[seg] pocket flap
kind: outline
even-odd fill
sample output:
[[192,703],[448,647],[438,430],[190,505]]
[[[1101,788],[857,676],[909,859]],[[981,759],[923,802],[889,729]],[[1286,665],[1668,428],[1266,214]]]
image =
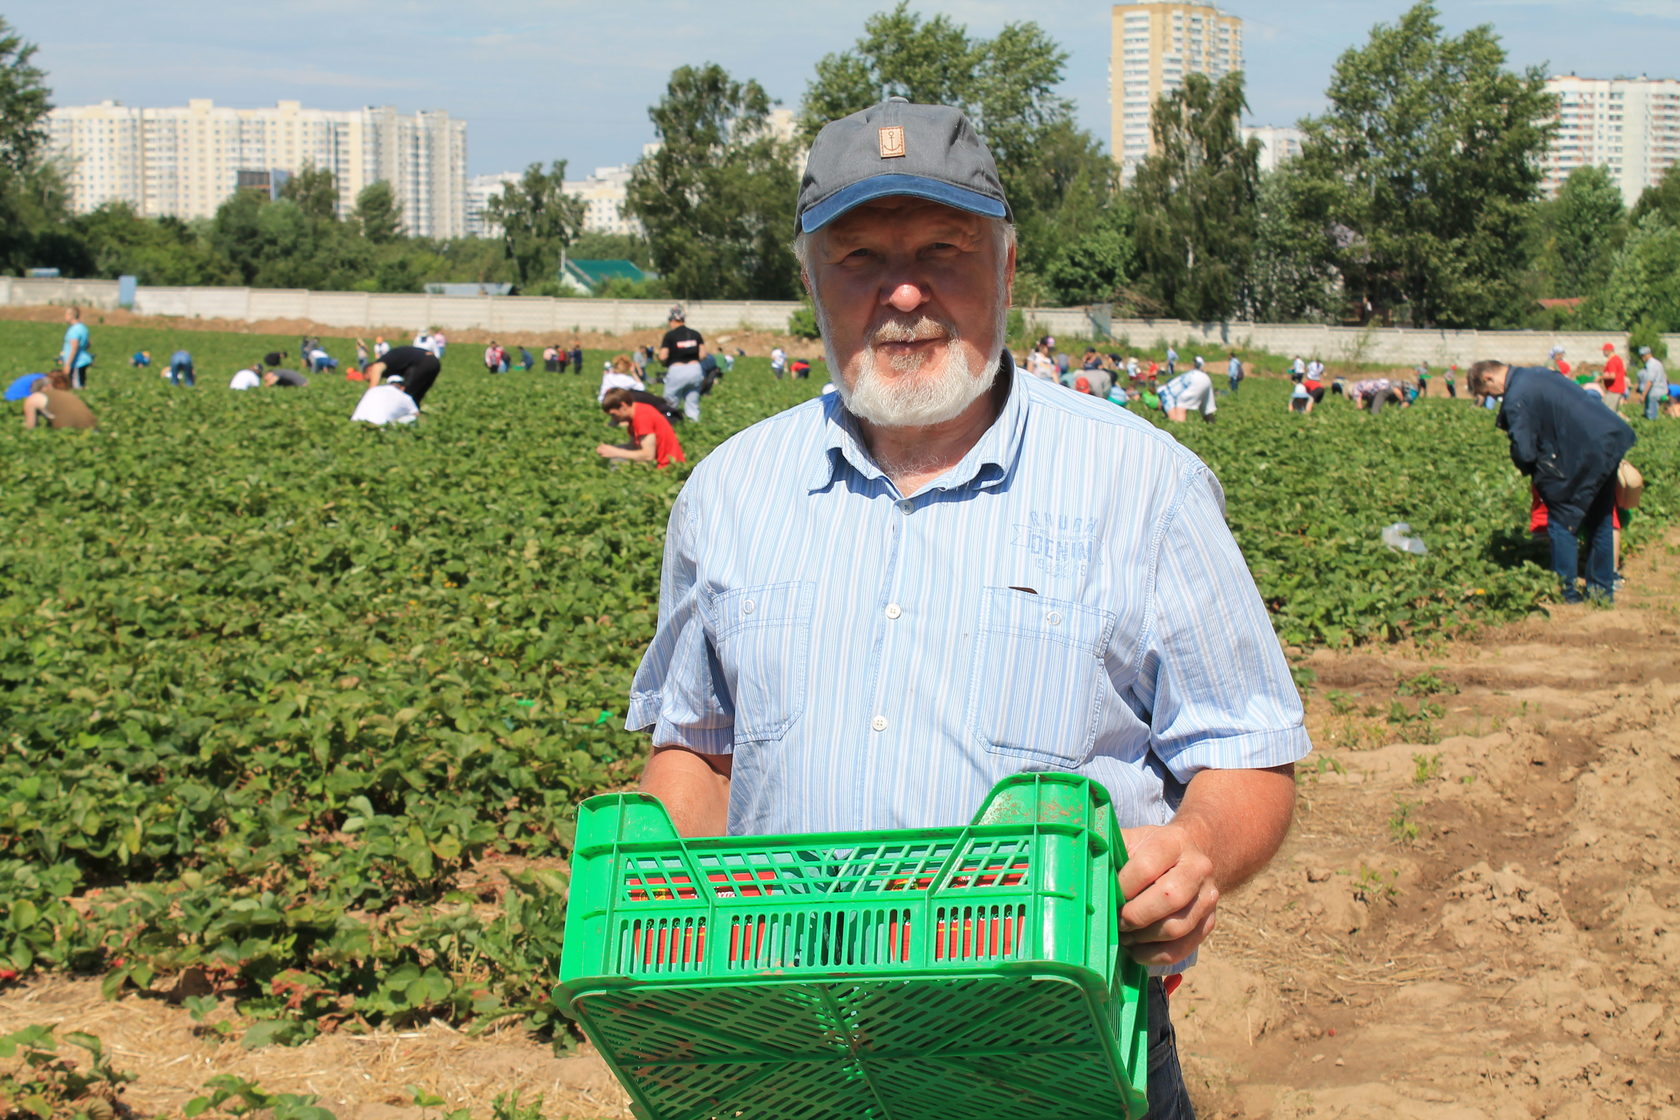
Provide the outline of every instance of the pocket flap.
[[1100,656],[1106,649],[1117,618],[1113,613],[1072,601],[1050,598],[1012,588],[990,587],[985,590],[981,621],[982,630],[1006,633],[1056,642]]

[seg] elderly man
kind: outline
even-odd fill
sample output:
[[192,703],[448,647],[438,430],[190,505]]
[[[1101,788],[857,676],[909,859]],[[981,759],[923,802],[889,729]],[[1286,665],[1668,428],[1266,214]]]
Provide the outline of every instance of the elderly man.
[[1645,420],[1656,420],[1660,414],[1659,407],[1667,400],[1669,387],[1664,365],[1653,353],[1650,346],[1641,346],[1638,352],[1642,364],[1638,380],[1638,387],[1642,395]]
[[1015,234],[992,156],[960,111],[894,99],[825,126],[812,147],[799,194],[795,246],[838,390],[749,427],[702,460],[674,504],[667,534],[658,628],[635,679],[626,726],[653,732],[644,782],[686,834],[765,834],[966,824],[994,782],[1018,771],[1077,771],[1101,782],[1114,795],[1130,858],[1120,876],[1122,940],[1134,958],[1156,969],[1149,996],[1151,1116],[1192,1116],[1176,1057],[1163,978],[1182,970],[1213,927],[1217,901],[1271,858],[1292,819],[1294,763],[1310,750],[1298,698],[1264,608],[1224,521],[1222,491],[1206,466],[1168,436],[1119,408],[1017,371],[1004,345],[1016,261]]
[[1559,577],[1564,600],[1578,603],[1578,534],[1588,541],[1586,579],[1589,595],[1612,601],[1615,575],[1613,520],[1615,480],[1619,463],[1636,439],[1630,426],[1603,408],[1589,406],[1590,398],[1583,389],[1545,367],[1512,368],[1499,361],[1478,361],[1469,368],[1470,391],[1486,398],[1503,398],[1495,424],[1509,434],[1511,459],[1521,473],[1530,477],[1546,507],[1553,570]]

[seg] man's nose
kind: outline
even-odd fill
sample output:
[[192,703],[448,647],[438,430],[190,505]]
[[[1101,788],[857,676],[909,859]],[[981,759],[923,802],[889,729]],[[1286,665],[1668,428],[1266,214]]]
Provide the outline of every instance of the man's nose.
[[900,313],[907,313],[913,311],[927,301],[928,296],[923,286],[912,281],[904,280],[891,285],[887,291],[886,302]]

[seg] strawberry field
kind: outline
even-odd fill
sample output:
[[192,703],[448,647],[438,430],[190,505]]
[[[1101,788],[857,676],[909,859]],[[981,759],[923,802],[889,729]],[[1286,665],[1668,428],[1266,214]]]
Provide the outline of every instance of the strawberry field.
[[[294,338],[95,327],[94,432],[21,431],[15,404],[0,431],[8,478],[0,499],[0,690],[0,987],[50,970],[103,974],[109,992],[133,985],[179,998],[255,1045],[303,1040],[318,1032],[442,1020],[470,1030],[515,1018],[562,1041],[570,1036],[547,995],[559,956],[572,808],[582,796],[634,781],[646,743],[620,729],[628,680],[654,626],[664,518],[687,470],[608,469],[591,451],[609,432],[593,399],[599,375],[485,374],[475,345],[454,344],[417,428],[368,431],[347,422],[360,387],[326,374],[304,390],[227,391],[232,371]],[[1307,418],[1284,411],[1285,382],[1251,380],[1212,424],[1173,428],[1224,480],[1231,523],[1290,649],[1434,637],[1542,607],[1554,592],[1526,538],[1527,492],[1488,413],[1445,399],[1369,417],[1333,397]],[[691,462],[745,424],[816,394],[821,381],[775,382],[763,358],[745,358],[706,405],[705,421],[680,431]],[[1626,537],[1633,548],[1679,515],[1680,425],[1640,422],[1634,458],[1651,483]],[[59,326],[0,322],[5,381],[56,350]],[[126,354],[145,346],[157,359],[184,342],[194,350],[200,386],[189,391],[127,366]],[[1406,520],[1430,548],[1424,557],[1388,551],[1379,531]]]

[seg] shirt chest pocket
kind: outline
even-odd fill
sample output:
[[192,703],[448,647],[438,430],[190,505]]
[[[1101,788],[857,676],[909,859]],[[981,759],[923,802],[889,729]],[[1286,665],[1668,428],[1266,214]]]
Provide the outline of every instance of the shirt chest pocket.
[[984,589],[968,698],[966,729],[984,750],[1059,769],[1077,768],[1090,757],[1110,690],[1105,682],[1104,655],[1117,620],[1114,614],[1074,602],[1048,598],[1009,588]]
[[717,595],[712,602],[716,651],[733,706],[735,742],[756,742],[779,739],[804,714],[807,698],[810,652],[810,636],[815,587],[814,583],[796,581],[728,590]]

